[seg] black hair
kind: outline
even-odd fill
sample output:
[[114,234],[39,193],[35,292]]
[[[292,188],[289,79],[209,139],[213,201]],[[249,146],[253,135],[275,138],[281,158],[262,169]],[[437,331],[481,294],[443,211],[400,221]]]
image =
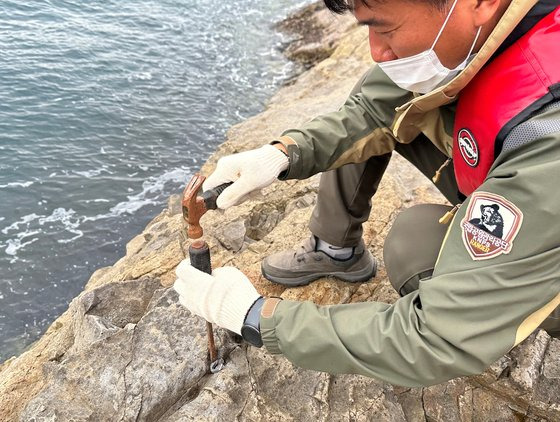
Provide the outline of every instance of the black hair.
[[[323,0],[327,8],[333,12],[338,14],[342,14],[348,11],[353,11],[355,2],[359,2],[369,7],[371,3],[367,0]],[[445,5],[447,4],[448,0],[419,0],[428,3],[434,7],[439,10],[443,10]],[[375,2],[384,2],[390,0],[369,0]]]
[[325,6],[334,13],[341,14],[345,13],[345,12],[353,10],[353,5],[354,1],[350,0],[324,0]]

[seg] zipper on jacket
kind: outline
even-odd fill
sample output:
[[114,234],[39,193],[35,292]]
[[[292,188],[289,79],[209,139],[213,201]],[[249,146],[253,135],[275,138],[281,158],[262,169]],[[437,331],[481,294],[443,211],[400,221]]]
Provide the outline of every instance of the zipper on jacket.
[[456,204],[452,209],[447,212],[438,220],[440,224],[448,224],[453,218],[458,209],[460,208],[461,204]]
[[440,179],[441,175],[441,173],[446,166],[452,161],[452,158],[448,158],[439,168],[436,172],[432,178],[433,183],[437,183]]

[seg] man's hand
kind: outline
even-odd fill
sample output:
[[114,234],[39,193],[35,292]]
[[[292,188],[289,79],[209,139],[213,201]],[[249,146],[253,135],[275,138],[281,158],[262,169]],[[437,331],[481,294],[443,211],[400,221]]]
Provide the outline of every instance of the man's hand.
[[240,271],[233,267],[223,267],[215,269],[210,275],[198,270],[191,266],[189,260],[183,260],[176,269],[177,279],[173,286],[179,295],[179,302],[193,313],[210,322],[241,335],[241,329],[248,311],[254,303],[260,296],[247,277]]
[[203,190],[206,191],[213,188],[228,182],[235,182],[223,191],[217,199],[217,206],[223,210],[242,201],[246,195],[255,190],[263,188],[267,186],[277,179],[278,175],[288,167],[288,157],[277,147],[270,145],[265,145],[260,148],[224,157],[218,161],[216,170],[207,178],[203,185]]

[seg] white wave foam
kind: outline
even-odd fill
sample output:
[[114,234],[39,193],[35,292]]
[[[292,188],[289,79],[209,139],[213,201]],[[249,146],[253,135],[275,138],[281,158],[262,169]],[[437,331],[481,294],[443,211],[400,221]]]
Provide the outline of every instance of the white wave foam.
[[82,171],[78,171],[74,170],[73,173],[84,177],[89,178],[97,176],[104,170],[102,169],[93,169],[95,170]]
[[[8,234],[12,231],[18,231],[4,244],[0,244],[0,246],[5,247],[5,253],[14,257],[11,262],[17,261],[17,252],[26,246],[38,240],[39,236],[30,240],[24,241],[28,237],[44,233],[43,227],[48,223],[57,223],[62,224],[62,230],[74,235],[70,238],[66,239],[58,239],[57,242],[62,244],[71,242],[74,240],[83,236],[83,232],[78,229],[84,218],[77,216],[73,209],[56,208],[50,215],[39,215],[34,213],[23,216],[21,219],[2,229],[2,234]],[[22,231],[19,226],[26,226]],[[52,224],[49,224],[48,228],[52,228]]]
[[26,182],[12,182],[5,184],[0,185],[0,188],[13,187],[23,187],[25,188],[30,186],[34,184],[34,181],[28,181]]
[[18,230],[19,226],[25,224],[27,224],[41,217],[43,217],[33,213],[32,213],[21,218],[20,220],[13,223],[10,226],[3,228],[1,232],[4,234],[9,234],[7,233],[11,230]]
[[[17,221],[2,229],[1,234],[12,236],[4,244],[0,243],[0,248],[4,248],[6,254],[13,256],[12,262],[17,259],[17,252],[21,250],[26,246],[38,240],[39,237],[28,238],[37,234],[48,235],[47,231],[55,230],[60,237],[60,229],[74,236],[64,239],[58,239],[57,243],[64,244],[69,243],[85,235],[80,227],[84,222],[117,217],[125,214],[132,215],[144,206],[161,204],[162,194],[167,192],[165,188],[167,183],[185,183],[189,180],[191,173],[189,169],[179,168],[164,173],[161,175],[148,178],[142,185],[142,191],[137,194],[128,196],[127,199],[110,208],[109,212],[91,217],[77,215],[73,209],[55,208],[50,215],[39,215],[34,213],[23,216]],[[102,198],[85,201],[89,202],[110,202],[109,200]]]
[[38,236],[32,239],[24,242],[22,240],[27,237],[40,233],[40,231],[34,231],[32,232],[18,233],[16,237],[12,239],[8,239],[7,246],[5,250],[6,254],[14,256],[17,254],[17,251],[25,246],[30,244],[38,240]]
[[152,73],[150,72],[138,72],[138,73],[131,75],[127,78],[128,82],[132,82],[134,80],[151,80],[152,78]]
[[91,203],[104,203],[111,202],[108,199],[100,198],[96,199],[86,200],[82,201],[86,203],[86,204]]
[[101,166],[101,167],[89,170],[83,171],[72,170],[72,173],[88,178],[91,178],[99,175],[102,173],[113,174],[113,172],[109,170],[108,169],[106,165]]
[[167,172],[159,176],[152,176],[142,183],[142,191],[138,194],[127,196],[127,200],[119,203],[111,208],[108,213],[90,217],[85,217],[83,221],[96,221],[102,219],[116,217],[125,214],[133,214],[144,206],[151,205],[156,205],[160,203],[161,198],[161,194],[165,192],[165,187],[166,183],[186,183],[192,173],[188,169],[178,168]]
[[158,204],[157,197],[151,199],[147,196],[161,194],[164,190],[165,183],[171,182],[175,183],[186,182],[188,173],[185,169],[176,169],[155,177],[151,177],[142,184],[143,192],[127,197],[129,201],[122,202],[111,208],[111,212],[114,215],[120,215],[125,213],[132,214],[145,205]]

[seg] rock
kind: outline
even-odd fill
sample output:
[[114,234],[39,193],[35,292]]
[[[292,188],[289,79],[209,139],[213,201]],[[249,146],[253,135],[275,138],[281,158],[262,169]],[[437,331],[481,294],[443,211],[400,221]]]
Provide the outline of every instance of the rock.
[[317,197],[317,193],[308,193],[303,196],[288,202],[285,213],[289,214],[296,209],[304,208],[308,208],[315,205]]
[[262,239],[272,231],[279,223],[282,219],[284,215],[281,210],[280,210],[271,204],[260,204],[262,205],[255,206],[250,215],[246,223],[247,229],[246,235],[251,239],[257,241]]
[[258,349],[236,349],[231,355],[231,362],[222,372],[211,378],[196,398],[180,407],[177,411],[170,415],[164,421],[260,420],[282,421],[286,420],[353,421],[381,420],[386,421],[405,421],[404,415],[390,387],[381,384],[373,380],[357,376],[347,376],[341,377],[299,369],[294,367],[284,359],[279,359],[269,355]]
[[182,214],[182,195],[176,194],[172,195],[168,199],[167,212],[169,216],[174,216],[178,214]]
[[554,353],[560,349],[560,339],[551,339],[545,331],[539,330],[530,336],[507,355],[500,359],[481,375],[471,377],[469,381],[474,385],[483,386],[495,395],[503,397],[519,414],[543,418],[547,420],[560,420],[560,406],[558,393],[560,386],[560,382],[554,369],[558,367],[558,355]]
[[321,3],[315,3],[295,13],[275,26],[275,28],[289,35],[289,41],[284,48],[284,52],[289,59],[300,63],[308,68],[330,56],[334,52],[337,42],[341,35],[348,31],[349,28],[356,25],[354,19],[350,16],[335,16],[325,9]]
[[133,255],[137,253],[144,247],[147,242],[146,236],[142,234],[136,236],[126,244],[126,254],[129,255]]
[[222,229],[218,233],[217,238],[223,246],[225,248],[230,251],[234,252],[238,252],[243,245],[246,233],[245,222],[240,220],[239,220],[224,224]]
[[[86,293],[73,302],[70,308],[75,326],[80,328],[79,339],[59,361],[49,362],[45,367],[47,386],[27,404],[22,413],[22,420],[110,420],[153,420],[158,418],[190,389],[195,387],[206,374],[206,352],[205,327],[200,319],[192,316],[179,304],[176,293],[171,289],[167,289],[147,308],[159,285],[157,280],[146,278],[141,280],[121,283],[112,283]],[[96,319],[98,325],[107,328],[102,334],[98,328],[90,329],[92,316]],[[114,307],[112,298],[121,297],[121,302]],[[133,301],[123,301],[127,297],[134,297]]]

